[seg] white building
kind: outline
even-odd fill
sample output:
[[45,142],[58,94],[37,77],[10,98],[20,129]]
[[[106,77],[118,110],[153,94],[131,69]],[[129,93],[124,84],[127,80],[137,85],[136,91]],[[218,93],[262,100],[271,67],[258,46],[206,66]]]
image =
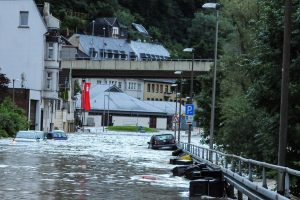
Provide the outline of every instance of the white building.
[[30,128],[37,130],[49,130],[51,125],[51,112],[57,98],[58,84],[58,73],[59,67],[57,57],[58,53],[58,42],[51,43],[48,39],[47,35],[51,34],[50,30],[57,29],[59,25],[58,21],[49,14],[45,18],[45,22],[42,16],[33,0],[0,0],[0,24],[1,28],[0,35],[0,61],[1,73],[4,73],[11,81],[8,88],[12,88],[14,83],[14,87],[17,92],[22,92],[28,94],[26,98],[16,95],[15,100],[16,104],[24,108],[30,122]]
[[[86,82],[90,82],[92,86],[99,85],[109,85],[113,86],[114,85],[120,89],[125,93],[131,96],[140,100],[143,100],[144,94],[144,81],[141,79],[120,78],[119,78],[89,78],[85,79]],[[82,81],[82,79],[77,79],[80,84]]]
[[[111,125],[116,126],[123,126],[125,125],[140,126],[161,129],[165,129],[170,128],[172,122],[172,118],[175,113],[176,102],[156,102],[145,102],[137,99],[128,95],[121,91],[118,87],[114,86],[104,85],[95,85],[90,87],[90,98],[91,110],[86,112],[82,112],[79,116],[84,126],[95,126],[95,127]],[[79,94],[76,103],[76,107],[79,112],[81,104],[81,99]],[[184,113],[184,108],[182,105],[182,110]],[[177,109],[180,108],[178,104]]]

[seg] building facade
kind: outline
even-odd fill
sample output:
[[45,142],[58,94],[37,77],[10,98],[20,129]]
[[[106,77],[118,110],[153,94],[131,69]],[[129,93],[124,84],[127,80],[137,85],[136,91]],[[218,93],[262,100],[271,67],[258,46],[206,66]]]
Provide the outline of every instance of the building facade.
[[33,0],[0,0],[0,23],[1,27],[0,36],[0,61],[1,73],[4,73],[10,80],[9,88],[16,92],[15,97],[15,103],[24,109],[28,118],[30,125],[30,129],[49,131],[54,124],[50,122],[53,120],[53,112],[58,94],[58,80],[59,64],[56,56],[59,49],[57,40],[53,38],[53,29],[57,29],[58,20],[51,16],[49,10],[49,4],[45,6],[46,10],[40,11]]

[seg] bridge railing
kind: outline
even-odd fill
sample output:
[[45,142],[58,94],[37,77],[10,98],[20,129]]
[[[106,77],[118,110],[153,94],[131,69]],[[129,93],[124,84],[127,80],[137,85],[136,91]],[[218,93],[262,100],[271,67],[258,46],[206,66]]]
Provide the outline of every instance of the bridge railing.
[[291,176],[294,176],[300,178],[300,171],[295,170],[287,167],[284,167],[263,162],[245,158],[231,154],[227,154],[222,152],[204,147],[198,146],[191,144],[181,142],[178,146],[188,152],[193,156],[199,158],[208,162],[216,166],[220,166],[231,171],[231,172],[236,173],[242,177],[246,177],[249,181],[254,182],[254,181],[260,183],[263,188],[268,189],[269,187],[267,181],[267,173],[274,174],[274,172],[278,174],[278,177],[284,177],[284,181],[280,181],[280,178],[277,180],[273,178],[272,180],[276,182],[271,189],[274,190],[274,186],[278,186],[284,189],[284,197],[290,197],[290,181]]
[[190,59],[178,58],[174,58],[156,59],[152,58],[138,59],[130,59],[114,58],[98,59],[86,57],[77,57],[75,58],[68,57],[64,58],[61,58],[62,61],[66,61],[83,60],[101,61],[119,61],[117,60],[124,61],[165,61],[180,62],[184,61],[193,62],[191,61],[198,62],[212,62],[215,60],[211,59],[193,59],[195,60]]

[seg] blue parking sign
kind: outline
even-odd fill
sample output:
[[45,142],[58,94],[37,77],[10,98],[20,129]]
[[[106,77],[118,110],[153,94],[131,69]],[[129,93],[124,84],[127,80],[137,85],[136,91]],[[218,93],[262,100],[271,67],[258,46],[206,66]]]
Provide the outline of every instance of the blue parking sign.
[[194,115],[194,105],[192,104],[186,104],[186,110],[185,108],[186,114],[187,116],[191,116]]

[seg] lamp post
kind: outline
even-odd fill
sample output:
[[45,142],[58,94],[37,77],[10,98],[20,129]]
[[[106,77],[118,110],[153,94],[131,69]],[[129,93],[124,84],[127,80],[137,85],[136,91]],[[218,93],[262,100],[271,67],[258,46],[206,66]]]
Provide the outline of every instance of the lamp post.
[[192,103],[193,101],[193,76],[194,72],[193,74],[194,70],[193,68],[194,66],[194,49],[192,48],[186,48],[182,51],[187,52],[191,52],[192,54],[192,61],[191,74],[191,78],[190,91],[190,95],[189,93],[190,97],[190,102],[188,103]]
[[13,104],[15,104],[15,79],[13,79],[13,95],[12,93],[13,99]]
[[179,75],[180,75],[180,91],[179,96],[180,94],[179,102],[180,100],[179,105],[179,117],[178,124],[179,122],[178,129],[178,142],[180,142],[180,138],[181,124],[181,107],[182,101],[181,103],[182,99],[182,71],[175,71],[174,74]]
[[92,36],[94,36],[94,28],[95,20],[93,20],[92,23]]
[[178,84],[173,84],[170,86],[175,87],[175,96],[176,94],[175,98],[176,104],[175,103],[175,108],[174,123],[174,138],[176,142],[176,138],[177,124],[176,120],[177,114],[177,100],[178,102],[177,98],[178,88]]
[[104,97],[104,103],[103,114],[102,119],[103,117],[102,121],[103,125],[103,133],[105,129],[105,115],[106,107],[105,109],[106,105],[105,97],[109,98],[109,96],[105,94]]
[[[193,70],[194,64],[194,53],[193,48],[186,48],[182,51],[187,52],[191,52],[192,54],[192,62],[191,75],[191,79],[190,90],[189,97],[187,102],[191,104],[193,103],[193,92],[194,94],[193,87],[193,74],[194,68]],[[188,144],[190,144],[191,140],[192,123],[188,123]]]
[[103,29],[103,54],[102,58],[104,61],[105,57],[105,40],[104,42],[105,32],[106,28],[105,27],[101,28]]
[[[212,151],[213,147],[214,131],[215,107],[215,103],[216,87],[216,79],[217,61],[217,53],[218,35],[219,17],[219,10],[220,4],[216,3],[205,3],[202,7],[202,8],[207,9],[214,9],[216,12],[216,19],[215,38],[214,59],[214,70],[213,79],[212,98],[211,113],[210,132],[210,138],[209,147]],[[212,158],[211,155],[212,157],[211,151],[209,156],[211,161]]]
[[19,81],[19,79],[13,79],[12,85],[13,87],[12,96],[13,104],[15,104],[15,81]]

